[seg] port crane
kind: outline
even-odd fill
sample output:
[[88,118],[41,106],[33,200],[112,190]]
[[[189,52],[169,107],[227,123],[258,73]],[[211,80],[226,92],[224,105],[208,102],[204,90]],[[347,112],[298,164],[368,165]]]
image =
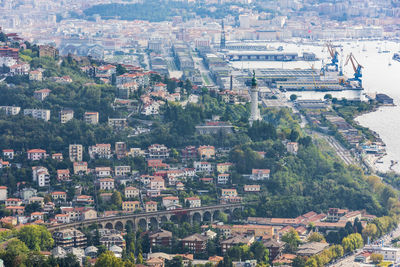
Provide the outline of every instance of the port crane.
[[326,65],[334,66],[337,72],[338,68],[339,56],[339,54],[336,50],[331,43],[326,43],[326,46],[331,57],[331,63],[330,63]]
[[361,87],[362,68],[364,67],[361,65],[360,65],[352,53],[350,53],[347,58],[345,63],[345,67],[347,65],[349,61],[351,62],[354,72],[354,78],[350,80],[354,80],[359,82]]

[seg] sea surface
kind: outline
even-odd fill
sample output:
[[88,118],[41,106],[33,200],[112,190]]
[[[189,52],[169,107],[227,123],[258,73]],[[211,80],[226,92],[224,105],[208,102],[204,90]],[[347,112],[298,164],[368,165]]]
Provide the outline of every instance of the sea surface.
[[[348,54],[353,53],[358,62],[364,67],[362,80],[364,89],[363,93],[383,93],[388,95],[394,99],[396,106],[387,106],[379,108],[377,111],[362,115],[356,118],[361,125],[377,132],[386,145],[387,154],[383,159],[383,163],[376,165],[377,169],[384,172],[392,170],[400,173],[400,164],[395,165],[390,170],[391,160],[400,161],[400,62],[392,60],[393,53],[400,53],[400,43],[385,41],[351,41],[349,42],[333,43],[336,45],[342,45],[342,47],[337,49],[340,54],[339,58],[344,64]],[[306,62],[300,61],[294,62],[238,61],[231,63],[235,68],[244,69],[269,68],[283,68],[287,69],[300,68],[313,68],[320,69],[323,64],[330,62],[328,50],[322,45],[301,45],[277,43],[267,44],[274,47],[284,46],[284,51],[296,51],[300,55],[304,52],[314,52],[320,60],[315,62]],[[301,92],[300,98],[307,99],[321,99],[327,92],[319,93]],[[340,98],[345,97],[352,98],[361,92],[353,91],[339,92],[332,96]],[[353,72],[350,61],[347,66],[343,66],[344,74],[349,77],[353,77]]]

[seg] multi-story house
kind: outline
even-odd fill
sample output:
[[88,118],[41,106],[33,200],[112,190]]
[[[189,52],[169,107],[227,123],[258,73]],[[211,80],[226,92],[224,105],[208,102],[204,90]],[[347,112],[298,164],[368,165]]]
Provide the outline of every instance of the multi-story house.
[[31,221],[42,220],[43,220],[44,217],[44,213],[42,212],[32,212],[30,217]]
[[148,212],[153,212],[157,211],[157,202],[153,201],[149,201],[145,203],[145,211]]
[[198,148],[198,152],[200,159],[205,160],[206,160],[210,159],[215,158],[215,148],[214,146],[210,146],[206,145],[208,146],[201,146]]
[[31,204],[36,203],[41,207],[45,206],[44,205],[44,197],[34,196],[30,197],[28,200],[28,204]]
[[237,190],[235,189],[221,189],[221,196],[224,197],[236,197],[237,195]]
[[42,81],[43,79],[43,71],[38,69],[36,70],[31,70],[29,73],[29,80],[32,81]]
[[119,177],[124,176],[129,176],[131,173],[131,167],[129,166],[115,166],[115,176]]
[[125,201],[123,202],[122,203],[122,210],[126,212],[133,212],[139,209],[140,209],[140,202],[138,201]]
[[126,243],[123,236],[119,233],[115,233],[105,234],[104,233],[103,231],[100,238],[100,243],[101,245],[106,247],[108,250],[112,250],[112,247],[116,246],[117,247],[122,248],[120,249],[125,248],[126,244]]
[[67,196],[66,192],[62,191],[56,191],[51,193],[52,199],[55,201],[64,201],[65,203]]
[[12,149],[3,149],[3,155],[4,159],[7,159],[12,160],[14,157],[14,150]]
[[229,179],[230,175],[226,173],[220,173],[222,174],[218,174],[217,179],[217,183],[219,184],[226,185],[229,181]]
[[52,46],[48,45],[40,45],[39,48],[39,57],[49,57],[55,59],[57,59],[59,55],[59,53],[58,49]]
[[255,240],[253,235],[237,235],[235,236],[223,241],[221,241],[222,252],[223,254],[227,252],[231,247],[239,245],[246,245],[250,246]]
[[87,205],[91,205],[95,202],[94,201],[92,196],[84,195],[79,195],[75,197],[74,202],[78,205],[83,205],[83,206]]
[[150,168],[154,168],[156,170],[161,170],[166,169],[170,166],[162,161],[164,160],[158,159],[148,159],[147,162],[148,167]]
[[139,197],[139,189],[138,189],[135,187],[130,186],[125,188],[124,193],[125,198],[129,198],[127,199]]
[[206,251],[208,238],[205,236],[197,233],[190,236],[186,237],[181,240],[183,247],[187,247],[190,252],[196,254],[200,254]]
[[168,184],[171,185],[175,185],[176,183],[180,178],[184,177],[184,173],[185,174],[183,170],[168,170],[167,173]]
[[19,58],[19,49],[17,48],[13,48],[6,46],[1,46],[0,49],[0,57],[7,57],[12,58],[16,60],[20,59]]
[[172,243],[172,232],[166,230],[160,229],[159,229],[154,232],[150,233],[149,236],[150,246],[152,247],[156,246],[161,247],[171,247]]
[[168,210],[172,210],[183,207],[179,204],[179,198],[175,196],[167,196],[162,198],[162,205]]
[[27,158],[30,160],[35,160],[33,161],[45,159],[47,157],[46,150],[40,149],[32,149],[27,151]]
[[148,147],[148,158],[153,159],[165,159],[169,157],[169,149],[164,145],[156,144],[154,144]]
[[63,161],[63,154],[61,153],[53,153],[51,156],[52,159],[57,161],[59,162]]
[[57,231],[53,233],[53,237],[55,244],[55,246],[59,246],[64,248],[73,247],[78,247],[85,248],[87,245],[87,239],[85,235],[80,231],[74,228],[69,228],[71,229],[65,229]]
[[252,169],[252,174],[250,176],[250,180],[258,181],[263,180],[269,179],[270,175],[270,170],[268,169]]
[[25,211],[25,207],[23,206],[9,206],[5,208],[5,210],[9,211],[13,214],[11,215],[23,215]]
[[145,151],[140,148],[130,148],[129,152],[127,154],[128,156],[135,157],[144,157],[145,155]]
[[157,190],[162,191],[160,190],[165,190],[165,182],[163,178],[159,176],[156,176],[152,177],[149,183],[149,188],[152,190]]
[[69,147],[69,158],[71,162],[81,162],[83,158],[83,146],[79,144],[70,144]]
[[56,214],[55,216],[55,220],[59,223],[63,224],[68,223],[70,222],[70,218],[68,214]]
[[40,119],[45,121],[49,121],[50,119],[50,110],[40,109],[24,109],[24,115],[27,116],[31,116],[36,119]]
[[112,157],[111,144],[95,144],[97,145],[90,146],[88,150],[90,158],[92,159],[101,158],[109,159]]
[[110,178],[103,178],[98,180],[99,182],[100,190],[113,190],[114,188],[114,179]]
[[127,156],[127,146],[125,142],[116,142],[115,145],[115,153],[117,157],[117,159],[119,159],[123,158]]
[[202,172],[203,173],[212,173],[214,170],[212,163],[208,162],[199,161],[195,161],[194,164],[194,166],[196,173]]
[[296,142],[289,142],[286,144],[286,148],[288,152],[293,154],[297,154],[298,150],[298,143]]
[[33,95],[37,100],[42,101],[47,97],[50,95],[51,91],[52,90],[45,88],[47,89],[43,89],[34,91],[34,95]]
[[233,164],[228,162],[224,162],[226,163],[218,163],[217,166],[217,172],[220,173],[228,173]]
[[109,167],[96,167],[95,169],[95,173],[97,177],[103,178],[106,177],[110,177],[111,175],[111,168]]
[[14,115],[12,116],[19,114],[19,113],[21,109],[20,107],[12,106],[0,106],[0,111],[2,111],[7,115]]
[[187,161],[196,159],[198,156],[197,148],[194,146],[186,146],[185,148],[181,150],[181,154],[182,160]]
[[125,129],[128,125],[127,120],[126,118],[108,118],[108,124],[112,129],[117,131]]
[[74,174],[78,175],[87,174],[88,170],[87,162],[83,162],[83,161],[81,162],[74,162],[73,165]]
[[5,201],[6,198],[7,200],[7,187],[5,186],[0,186],[0,201]]
[[57,179],[60,181],[68,181],[70,178],[70,170],[68,169],[61,169],[57,170]]
[[5,201],[5,205],[6,207],[11,206],[21,206],[22,204],[22,200],[18,198],[7,198]]
[[99,123],[99,113],[97,112],[85,112],[84,115],[84,119],[85,123],[92,124],[94,125]]
[[185,198],[185,202],[189,205],[190,208],[201,207],[201,199],[198,197],[187,197],[189,198]]
[[194,168],[186,168],[184,169],[185,175],[185,177],[191,177],[191,178],[195,177],[196,173],[196,172]]
[[260,192],[260,185],[244,185],[244,192]]
[[74,111],[71,109],[64,109],[60,111],[60,121],[62,124],[66,123],[74,118]]
[[47,168],[40,166],[34,166],[33,168],[32,166],[32,171],[33,181],[38,183],[38,186],[41,187],[45,187],[50,185],[50,176]]
[[112,75],[116,74],[116,66],[109,64],[105,65],[103,65],[96,67],[95,74],[96,72],[96,77],[101,78],[105,78],[109,79],[113,76]]

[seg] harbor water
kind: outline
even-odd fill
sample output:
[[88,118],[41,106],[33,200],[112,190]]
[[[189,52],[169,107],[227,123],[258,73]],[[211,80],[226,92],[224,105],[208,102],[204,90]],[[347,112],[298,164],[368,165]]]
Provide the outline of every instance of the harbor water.
[[[400,168],[399,164],[395,165],[390,169],[392,160],[400,162],[400,140],[399,136],[400,130],[400,62],[392,60],[393,53],[398,53],[400,49],[400,43],[381,41],[350,41],[352,42],[334,43],[336,45],[342,45],[342,48],[337,48],[340,55],[339,59],[343,61],[343,66],[349,52],[353,53],[358,62],[363,66],[363,75],[362,79],[363,83],[364,91],[346,91],[330,93],[339,99],[343,97],[349,98],[353,98],[360,94],[383,93],[388,95],[394,99],[395,106],[387,106],[379,108],[377,111],[361,115],[355,119],[363,126],[367,127],[378,134],[386,145],[387,155],[382,159],[384,163],[377,163],[376,168],[381,171],[388,171],[393,170],[400,173]],[[232,66],[239,69],[278,68],[292,69],[295,68],[311,68],[320,69],[322,65],[322,60],[314,62],[297,61],[293,62],[241,61],[231,62]],[[297,50],[299,54],[306,52],[312,52],[316,54],[319,59],[323,59],[325,63],[329,63],[329,54],[326,48],[322,44],[319,46],[273,43],[272,46],[282,46],[290,51]],[[325,94],[331,92],[295,92],[300,99],[321,99]],[[348,65],[343,67],[345,75],[349,77],[353,77],[353,72],[350,61]]]

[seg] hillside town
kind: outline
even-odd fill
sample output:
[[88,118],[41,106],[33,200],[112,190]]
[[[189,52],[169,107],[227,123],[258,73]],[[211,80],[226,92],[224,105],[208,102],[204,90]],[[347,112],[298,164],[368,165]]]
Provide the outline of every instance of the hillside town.
[[[364,93],[361,66],[352,52],[345,56],[342,45],[334,44],[329,40],[348,42],[356,40],[379,41],[374,50],[387,54],[386,42],[398,40],[400,4],[396,1],[235,1],[231,2],[165,1],[18,1],[0,0],[0,180],[0,266],[122,266],[178,267],[355,266],[386,266],[400,262],[400,197],[393,173],[383,174],[375,166],[387,153],[385,144],[378,134],[356,122],[357,115],[396,104],[392,98],[382,93]],[[286,62],[309,64],[309,68],[283,68]],[[261,62],[282,63],[282,67],[253,67]],[[304,43],[317,49],[311,51],[299,47]],[[307,93],[318,94],[318,98],[308,99]],[[354,72],[344,73],[344,64]],[[353,47],[365,50],[356,42]],[[321,68],[313,67],[321,60]],[[393,159],[390,168],[398,164]]]

